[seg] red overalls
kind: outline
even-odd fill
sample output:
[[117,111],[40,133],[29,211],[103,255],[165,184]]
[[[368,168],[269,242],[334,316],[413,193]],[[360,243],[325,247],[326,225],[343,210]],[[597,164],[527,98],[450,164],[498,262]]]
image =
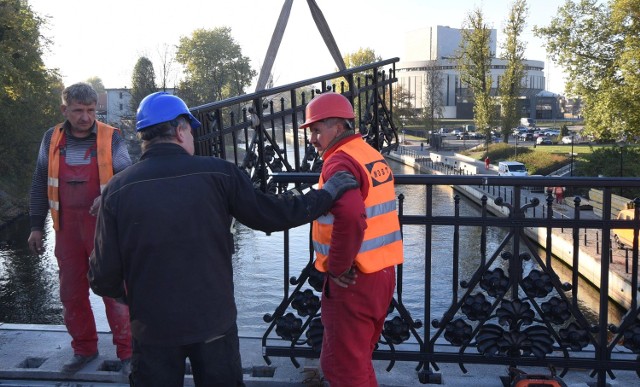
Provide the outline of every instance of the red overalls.
[[[65,152],[61,150],[59,172],[60,227],[56,234],[55,254],[58,262],[60,286],[60,296],[63,307],[64,322],[72,339],[71,345],[75,354],[87,356],[97,352],[97,335],[96,326],[89,298],[89,285],[87,275],[89,269],[88,260],[94,246],[94,236],[97,217],[91,215],[89,211],[94,199],[100,195],[100,187],[95,145],[84,157],[90,159],[89,164],[71,166],[66,163]],[[107,319],[113,335],[113,343],[117,348],[117,358],[122,359],[131,358],[131,336],[128,306],[116,302],[114,299],[103,297]],[[66,145],[66,136],[62,137],[59,147],[63,150]]]

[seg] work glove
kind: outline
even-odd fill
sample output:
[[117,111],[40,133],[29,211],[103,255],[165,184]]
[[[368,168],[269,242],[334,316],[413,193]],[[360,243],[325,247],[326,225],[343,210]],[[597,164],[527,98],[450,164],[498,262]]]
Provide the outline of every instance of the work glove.
[[326,191],[330,194],[334,201],[340,198],[345,191],[359,187],[359,183],[351,173],[344,171],[339,171],[331,177],[323,184],[322,189]]

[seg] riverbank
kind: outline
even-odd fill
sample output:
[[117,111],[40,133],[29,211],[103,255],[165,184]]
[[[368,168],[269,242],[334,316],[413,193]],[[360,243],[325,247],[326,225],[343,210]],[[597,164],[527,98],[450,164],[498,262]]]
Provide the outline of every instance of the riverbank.
[[[392,152],[386,157],[411,167],[418,173],[444,174],[443,172],[429,168],[428,163],[420,162],[429,159],[449,166],[458,170],[463,169],[466,174],[473,174],[493,176],[498,176],[496,166],[492,165],[487,169],[482,162],[451,151],[440,151],[436,153],[415,146],[402,152]],[[640,298],[640,291],[632,289],[632,278],[628,268],[628,252],[620,249],[611,249],[610,254],[609,270],[607,281],[609,285],[609,296],[612,301],[627,311],[633,304],[635,292],[636,299]],[[583,278],[596,288],[602,283],[601,264],[601,258],[602,254],[599,247],[600,236],[597,229],[588,229],[579,231],[580,237],[585,242],[578,245],[578,271]],[[560,260],[570,268],[574,266],[574,248],[572,230],[553,228],[552,235],[551,254]],[[492,199],[496,198],[489,192],[472,186],[454,186],[455,190],[480,206],[482,196],[486,195],[491,200],[487,200],[487,210],[495,216],[505,217],[509,215],[507,208],[495,204]],[[547,229],[538,227],[526,227],[524,232],[532,241],[543,249],[547,243]],[[574,211],[572,198],[565,198],[564,203],[554,204],[554,217],[572,218]],[[521,191],[523,203],[529,203],[536,198],[541,204],[545,202],[546,197],[544,193],[535,193],[525,189]],[[581,211],[579,216],[583,219],[600,219],[593,211]],[[542,216],[543,211],[539,211],[537,215]]]

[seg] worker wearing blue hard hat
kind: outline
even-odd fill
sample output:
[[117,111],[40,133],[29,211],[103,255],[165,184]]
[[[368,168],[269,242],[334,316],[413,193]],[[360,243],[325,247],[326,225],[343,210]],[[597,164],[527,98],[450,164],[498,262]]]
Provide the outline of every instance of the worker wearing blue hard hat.
[[137,111],[136,131],[139,132],[151,126],[174,119],[181,115],[186,116],[192,129],[198,129],[202,124],[192,115],[184,101],[177,96],[164,92],[156,92],[145,97],[141,102]]
[[354,177],[347,173],[339,174],[325,182],[322,189],[295,196],[280,197],[255,190],[249,176],[234,164],[219,158],[194,156],[194,138],[191,130],[201,125],[179,97],[165,93],[155,93],[143,98],[138,109],[136,129],[142,141],[143,152],[140,161],[112,179],[105,189],[96,229],[95,251],[90,261],[90,284],[95,293],[124,299],[130,308],[133,348],[131,383],[136,386],[183,386],[186,358],[190,360],[195,385],[243,386],[243,381],[234,296],[232,258],[234,247],[231,231],[232,217],[249,227],[267,232],[282,230],[310,222],[329,210],[335,200],[345,191],[357,186]]

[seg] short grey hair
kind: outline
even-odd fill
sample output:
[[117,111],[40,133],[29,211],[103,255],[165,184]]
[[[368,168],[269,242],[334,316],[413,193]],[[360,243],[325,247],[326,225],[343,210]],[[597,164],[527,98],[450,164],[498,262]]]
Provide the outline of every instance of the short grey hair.
[[174,119],[144,128],[144,130],[138,132],[137,136],[142,142],[142,147],[143,151],[151,145],[156,143],[169,142],[177,136],[177,131],[179,126],[189,124],[189,120],[184,115],[180,115]]
[[89,105],[95,103],[97,104],[98,95],[93,86],[88,83],[84,82],[80,82],[69,86],[64,89],[61,96],[63,106],[67,106],[71,103],[75,102],[80,103],[85,105]]

